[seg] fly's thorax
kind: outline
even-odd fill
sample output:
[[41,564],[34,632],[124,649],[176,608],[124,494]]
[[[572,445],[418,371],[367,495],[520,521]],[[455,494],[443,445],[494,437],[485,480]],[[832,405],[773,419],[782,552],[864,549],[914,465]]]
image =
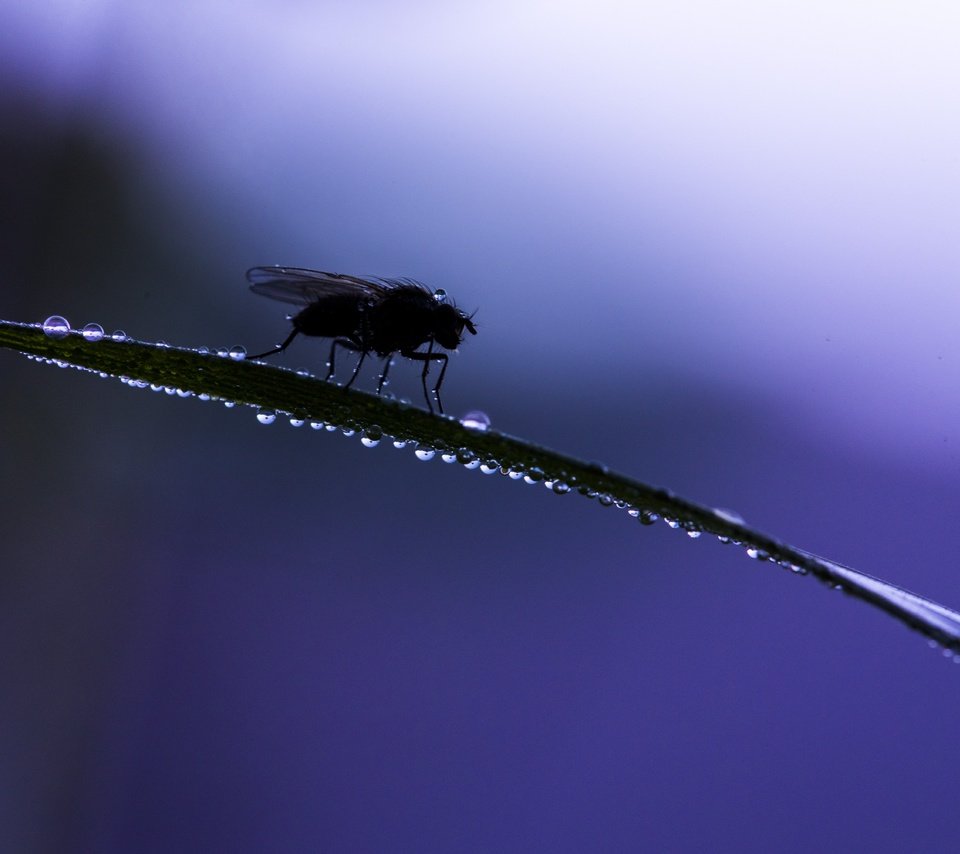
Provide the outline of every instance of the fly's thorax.
[[305,335],[336,338],[354,336],[364,325],[366,313],[369,309],[369,299],[352,295],[331,295],[308,305],[291,319],[296,329]]

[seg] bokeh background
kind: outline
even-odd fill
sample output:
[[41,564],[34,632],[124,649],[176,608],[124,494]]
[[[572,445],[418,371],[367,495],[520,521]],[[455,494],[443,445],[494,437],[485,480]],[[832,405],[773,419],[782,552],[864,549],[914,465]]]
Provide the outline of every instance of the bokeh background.
[[[429,2],[14,2],[0,6],[1,317],[34,322],[52,314],[178,345],[264,349],[285,334],[285,307],[248,294],[242,274],[249,265],[282,263],[344,272],[412,276],[449,291],[481,327],[452,360],[443,397],[450,414],[482,408],[496,427],[611,466],[700,502],[734,509],[760,530],[959,607],[960,154],[958,12],[949,2]],[[953,851],[960,826],[955,798],[960,667],[883,613],[724,547],[545,490],[307,428],[260,425],[251,414],[38,366],[1,352],[0,847],[5,851]],[[301,338],[281,361],[320,370],[326,347]],[[391,389],[419,401],[416,368],[397,365]]]

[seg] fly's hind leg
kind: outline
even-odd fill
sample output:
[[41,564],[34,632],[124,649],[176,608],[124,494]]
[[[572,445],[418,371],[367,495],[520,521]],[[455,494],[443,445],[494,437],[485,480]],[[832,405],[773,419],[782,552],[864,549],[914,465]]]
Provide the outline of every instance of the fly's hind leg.
[[279,344],[272,349],[257,355],[250,355],[246,357],[248,360],[260,359],[279,353],[286,349],[292,341],[299,333],[300,329],[294,328],[287,338],[280,344]]

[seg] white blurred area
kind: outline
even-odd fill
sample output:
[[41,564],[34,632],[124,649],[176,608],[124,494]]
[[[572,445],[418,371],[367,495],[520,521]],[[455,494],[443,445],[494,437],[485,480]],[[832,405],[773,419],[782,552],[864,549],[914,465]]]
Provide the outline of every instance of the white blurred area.
[[958,9],[950,3],[751,3],[259,3],[21,2],[0,8],[0,68],[8,83],[38,89],[54,111],[95,109],[152,153],[156,182],[186,186],[214,216],[225,209],[256,224],[258,254],[237,264],[282,262],[362,273],[414,276],[447,288],[470,310],[478,305],[482,336],[469,344],[490,364],[525,365],[513,375],[519,392],[537,393],[546,384],[608,383],[611,392],[647,394],[657,381],[724,386],[833,441],[938,469],[957,469],[960,372],[960,113],[956,110]]

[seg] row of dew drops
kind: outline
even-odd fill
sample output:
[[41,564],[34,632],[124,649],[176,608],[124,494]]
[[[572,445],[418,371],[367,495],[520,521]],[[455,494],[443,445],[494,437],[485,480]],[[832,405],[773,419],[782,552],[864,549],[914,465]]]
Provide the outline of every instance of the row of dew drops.
[[[524,469],[501,465],[496,459],[482,459],[470,448],[438,449],[419,444],[415,439],[399,437],[388,437],[395,448],[401,449],[413,444],[416,459],[427,462],[438,456],[446,464],[458,463],[468,470],[479,470],[485,474],[499,473],[513,480],[520,480],[529,485],[540,483],[557,495],[564,495],[574,492],[597,501],[601,506],[621,509],[647,527],[660,519],[671,529],[682,530],[691,538],[700,538],[704,529],[692,521],[684,521],[631,505],[626,501],[577,483],[575,476],[548,477],[538,466]],[[274,424],[280,415],[285,416],[293,427],[301,427],[308,423],[312,429],[340,433],[347,437],[360,436],[361,445],[368,448],[377,447],[385,437],[383,430],[376,425],[361,429],[351,423],[337,424],[300,418],[293,414],[257,408],[256,417],[259,423],[266,425]],[[194,397],[200,400],[215,400],[232,409],[236,401],[122,376],[119,380],[133,388],[145,388],[183,398]],[[87,341],[94,342],[107,339],[118,342],[130,340],[124,332],[119,330],[107,335],[99,324],[90,323],[75,331]],[[61,339],[74,332],[66,318],[54,314],[40,325],[45,334],[54,339]],[[471,411],[458,420],[465,430],[483,433],[491,428],[491,420],[485,412]],[[807,574],[804,568],[775,558],[754,547],[746,546],[746,554],[756,560],[773,562],[798,574]],[[241,361],[246,358],[246,350],[241,345],[212,351],[207,348],[198,348],[195,352]],[[715,510],[718,520],[728,523],[743,524],[743,520],[738,514],[725,510]],[[35,357],[53,364],[90,370],[58,360]],[[745,546],[742,541],[718,535],[719,542]],[[607,468],[598,465],[597,470],[604,475]],[[107,373],[95,372],[106,378]],[[160,341],[156,346],[168,346]]]
[[[662,515],[578,483],[576,477],[563,472],[559,477],[549,477],[540,467],[520,468],[505,466],[495,459],[482,459],[469,447],[435,449],[410,438],[386,436],[379,426],[369,426],[362,429],[350,423],[336,424],[300,418],[293,414],[255,408],[258,422],[265,425],[274,424],[282,414],[294,428],[308,424],[314,430],[341,434],[349,438],[359,434],[361,444],[367,448],[377,447],[386,437],[400,450],[413,444],[415,457],[422,462],[438,457],[447,464],[458,463],[468,470],[479,470],[486,475],[496,473],[532,485],[540,483],[557,495],[576,493],[597,501],[600,506],[625,510],[629,516],[648,526],[661,519],[668,528],[683,531],[692,539],[700,538],[705,529],[696,523]],[[119,380],[132,388],[145,388],[183,398],[194,397],[202,401],[215,400],[233,409],[235,401],[120,375]],[[809,574],[806,568],[776,557],[743,541],[725,535],[714,535],[720,543],[743,547],[748,557],[761,562],[770,562],[798,575]],[[99,324],[89,323],[74,332],[90,343],[108,339],[116,342],[133,341],[120,329],[108,335]],[[39,325],[46,335],[55,339],[63,339],[74,331],[63,316],[53,315]],[[491,419],[483,411],[471,411],[458,420],[465,431],[484,432],[490,429]],[[193,352],[241,361],[247,357],[243,346],[213,350],[203,347]],[[29,356],[37,361],[94,373],[106,378],[112,375],[59,360],[43,357]],[[736,512],[716,508],[713,512],[719,522],[742,526],[745,522]],[[960,665],[960,653],[945,645],[942,650],[944,656]],[[607,474],[606,466],[594,466],[600,474]],[[832,583],[834,589],[842,591],[846,587],[841,583]],[[929,640],[931,647],[941,646],[935,641]],[[297,374],[309,376],[308,371],[300,370]],[[154,346],[167,347],[165,343],[159,342]]]

